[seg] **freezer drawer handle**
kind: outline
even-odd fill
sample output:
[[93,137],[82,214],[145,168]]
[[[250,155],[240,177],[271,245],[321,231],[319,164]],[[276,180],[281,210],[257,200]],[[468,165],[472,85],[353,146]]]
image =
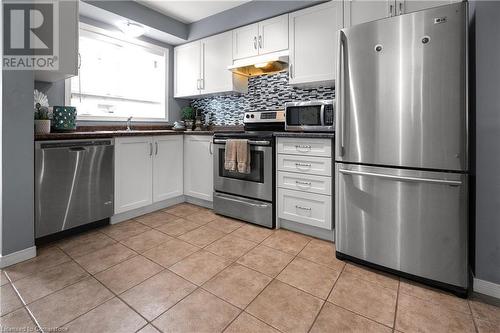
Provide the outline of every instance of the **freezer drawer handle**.
[[348,170],[343,169],[339,169],[339,172],[344,174],[359,175],[370,176],[389,179],[405,181],[412,182],[422,182],[440,184],[445,184],[449,185],[458,186],[462,185],[462,182],[460,181],[441,179],[424,178],[414,177],[402,176],[398,176],[368,172]]
[[305,207],[297,205],[295,207],[298,209],[303,210],[310,211],[313,209],[309,207]]

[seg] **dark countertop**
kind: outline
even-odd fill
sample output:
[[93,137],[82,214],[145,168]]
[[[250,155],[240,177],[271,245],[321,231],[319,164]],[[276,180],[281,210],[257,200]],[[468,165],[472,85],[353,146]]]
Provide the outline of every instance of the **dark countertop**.
[[307,138],[323,138],[334,139],[335,137],[335,132],[275,132],[274,135],[276,137],[288,137]]
[[[125,137],[130,136],[146,136],[169,135],[212,135],[216,132],[228,132],[243,131],[243,127],[239,126],[216,126],[212,130],[196,131],[177,131],[169,129],[140,129],[128,131],[122,129],[118,130],[113,129],[107,130],[99,130],[95,128],[90,129],[87,130],[81,129],[74,132],[57,132],[46,134],[35,134],[35,141],[58,140],[84,139],[101,138]],[[275,132],[272,134],[276,137],[318,138],[322,138],[335,139],[335,132]]]
[[170,135],[181,135],[184,133],[181,131],[167,130],[138,130],[126,131],[122,130],[114,131],[110,130],[108,131],[91,131],[85,132],[81,131],[71,132],[62,132],[43,134],[35,134],[35,141],[58,140],[84,139],[101,138],[108,138],[129,136]]

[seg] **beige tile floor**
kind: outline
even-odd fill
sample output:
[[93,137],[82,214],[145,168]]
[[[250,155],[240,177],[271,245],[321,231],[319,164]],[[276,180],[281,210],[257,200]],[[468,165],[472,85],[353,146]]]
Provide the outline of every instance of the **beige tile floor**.
[[284,230],[273,231],[219,216],[207,209],[188,204],[182,204],[115,225],[106,227],[41,247],[36,258],[7,268],[0,272],[0,330],[13,329],[33,330],[37,327],[62,328],[69,332],[237,332],[479,332],[500,332],[500,308],[475,299],[465,300],[392,276],[340,261],[335,258],[333,244]]

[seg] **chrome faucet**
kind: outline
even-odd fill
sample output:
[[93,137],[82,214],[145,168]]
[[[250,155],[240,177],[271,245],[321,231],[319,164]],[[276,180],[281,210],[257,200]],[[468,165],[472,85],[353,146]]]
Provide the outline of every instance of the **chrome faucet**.
[[130,131],[131,131],[131,123],[133,116],[130,116],[127,120],[127,129],[125,130]]

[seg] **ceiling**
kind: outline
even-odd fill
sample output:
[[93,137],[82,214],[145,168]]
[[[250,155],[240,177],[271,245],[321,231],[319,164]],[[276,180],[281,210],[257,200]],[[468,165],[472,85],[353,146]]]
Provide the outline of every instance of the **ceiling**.
[[186,0],[182,1],[149,0],[148,0],[135,0],[143,5],[163,14],[169,16],[182,22],[189,24],[202,19],[238,6],[250,1],[251,0],[236,0],[214,1],[209,0],[195,1]]

